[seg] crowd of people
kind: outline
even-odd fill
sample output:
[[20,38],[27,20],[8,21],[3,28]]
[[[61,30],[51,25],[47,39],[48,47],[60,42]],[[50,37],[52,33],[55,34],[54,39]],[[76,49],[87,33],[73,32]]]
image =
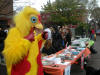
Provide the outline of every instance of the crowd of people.
[[[50,35],[48,36],[51,36],[49,40],[47,40],[44,46],[41,51],[43,56],[46,55],[48,55],[58,52],[58,51],[64,49],[67,45],[67,48],[70,44],[71,46],[72,33],[70,29],[67,25],[63,26],[58,26],[50,27],[50,26],[45,29],[46,31],[47,29],[47,33],[48,31]],[[96,33],[94,28],[92,27],[91,26],[89,33],[90,34],[88,34],[90,39],[96,41]],[[98,53],[96,52],[98,51],[94,50],[93,45],[90,49],[92,53]],[[86,37],[84,36],[86,35],[82,36],[80,37]]]
[[45,29],[44,30],[48,32],[48,37],[50,37],[47,41],[46,39],[46,44],[45,42],[44,46],[41,51],[42,51],[42,55],[45,56],[43,55],[48,55],[58,52],[58,51],[63,49],[67,46],[71,45],[71,39],[72,35],[70,29],[66,26],[59,27],[61,26],[59,26],[51,27],[50,26]]

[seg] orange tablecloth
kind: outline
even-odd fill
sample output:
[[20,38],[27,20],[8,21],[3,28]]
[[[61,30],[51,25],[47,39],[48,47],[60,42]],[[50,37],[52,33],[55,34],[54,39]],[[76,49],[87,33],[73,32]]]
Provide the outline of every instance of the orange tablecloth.
[[[64,71],[65,68],[71,64],[67,64],[69,65],[58,65],[58,67],[47,66],[43,66],[44,71],[49,74],[52,75],[63,75]],[[65,60],[65,62],[71,62],[69,63],[74,64],[82,55],[83,53],[85,58],[86,57],[91,53],[89,49],[87,47],[86,49],[80,52],[76,57],[76,58],[73,59],[75,60]],[[63,52],[65,49],[62,50],[56,53],[56,55],[57,55]]]
[[63,75],[64,71],[64,69],[69,65],[58,65],[58,67],[46,66],[43,67],[45,72],[51,75]]

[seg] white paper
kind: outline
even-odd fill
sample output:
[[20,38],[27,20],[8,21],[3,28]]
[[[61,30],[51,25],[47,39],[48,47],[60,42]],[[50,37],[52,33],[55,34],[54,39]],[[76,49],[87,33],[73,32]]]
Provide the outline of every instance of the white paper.
[[49,61],[53,61],[56,57],[57,56],[53,56],[51,57],[50,57],[44,58]]
[[53,60],[55,64],[60,64],[61,62],[61,58],[56,58]]
[[66,62],[62,63],[59,64],[63,65],[70,65],[72,63],[70,62]]

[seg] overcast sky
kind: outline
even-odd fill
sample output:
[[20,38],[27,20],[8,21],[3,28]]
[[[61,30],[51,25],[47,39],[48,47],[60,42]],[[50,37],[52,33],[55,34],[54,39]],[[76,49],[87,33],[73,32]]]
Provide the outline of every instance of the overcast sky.
[[98,0],[98,4],[100,8],[100,0]]
[[[41,6],[42,6],[48,2],[46,1],[50,1],[48,0],[14,0],[14,9],[15,11],[16,7],[18,8],[20,6],[26,6],[30,5],[40,11],[41,10]],[[52,2],[56,0],[50,0]]]
[[[48,0],[37,0],[33,3],[36,3],[32,6],[38,9],[36,10],[41,10],[41,6],[42,6],[48,2],[46,1],[50,1]],[[52,2],[56,0],[50,0]],[[32,1],[34,0],[30,0]]]
[[[30,5],[40,11],[41,10],[41,6],[42,6],[48,2],[46,1],[50,1],[48,0],[15,0],[13,1],[18,1],[18,3],[14,3],[14,6],[23,6],[24,5],[25,6]],[[98,3],[100,7],[100,0],[98,0]],[[50,0],[52,2],[56,0]],[[26,2],[26,4],[24,3],[22,2]],[[16,9],[16,7],[13,8]],[[27,4],[27,2],[28,2],[28,3]]]

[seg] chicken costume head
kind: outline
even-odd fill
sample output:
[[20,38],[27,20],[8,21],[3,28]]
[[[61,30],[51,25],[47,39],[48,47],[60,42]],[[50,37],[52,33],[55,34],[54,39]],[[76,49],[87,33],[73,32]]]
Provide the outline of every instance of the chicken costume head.
[[30,8],[32,7],[28,6],[24,8],[25,9],[20,12],[19,11],[19,15],[18,13],[14,18],[14,19],[16,26],[20,31],[23,35],[24,36],[28,35],[31,28],[32,27],[36,27],[42,29],[43,29],[43,27],[40,21],[40,13],[34,8]]
[[[26,7],[19,13],[14,17],[14,21],[16,26],[13,28],[11,28],[5,41],[5,47],[3,51],[3,54],[6,61],[7,67],[7,69],[8,75],[38,75],[38,68],[39,64],[38,64],[37,58],[39,58],[38,61],[40,58],[38,56],[40,52],[39,51],[39,44],[38,44],[40,40],[44,41],[45,37],[44,39],[44,34],[38,34],[38,36],[35,36],[33,32],[34,32],[34,27],[39,29],[43,29],[43,27],[40,21],[40,13],[35,9],[28,6]],[[39,75],[43,75],[41,72]],[[39,62],[41,62],[40,60]]]

